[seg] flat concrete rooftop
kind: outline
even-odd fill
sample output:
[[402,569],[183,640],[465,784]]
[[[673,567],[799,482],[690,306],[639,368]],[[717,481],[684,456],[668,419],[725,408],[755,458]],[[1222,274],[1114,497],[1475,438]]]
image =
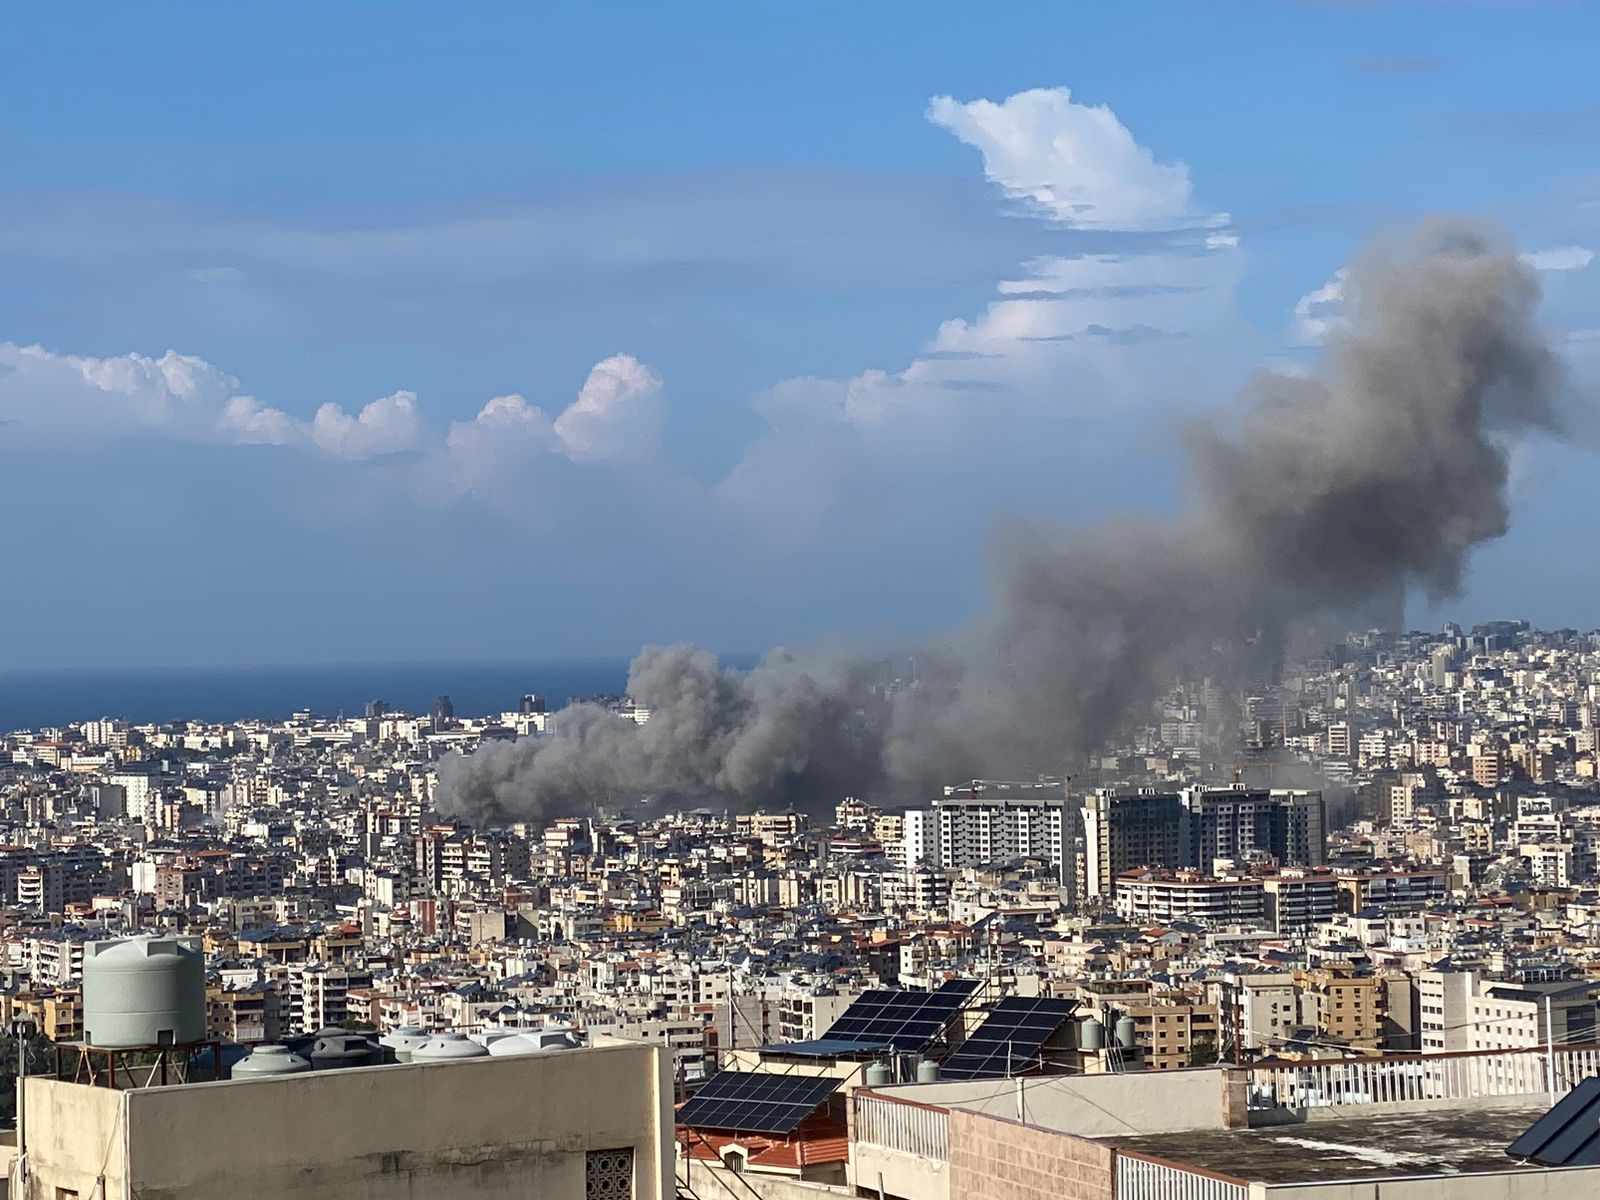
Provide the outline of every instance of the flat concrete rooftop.
[[1248,1181],[1272,1184],[1498,1171],[1524,1166],[1504,1153],[1506,1147],[1548,1110],[1546,1104],[1529,1107],[1434,1110],[1332,1119],[1237,1130],[1213,1130],[1152,1136],[1097,1139],[1120,1148],[1147,1154],[1181,1166],[1195,1167]]

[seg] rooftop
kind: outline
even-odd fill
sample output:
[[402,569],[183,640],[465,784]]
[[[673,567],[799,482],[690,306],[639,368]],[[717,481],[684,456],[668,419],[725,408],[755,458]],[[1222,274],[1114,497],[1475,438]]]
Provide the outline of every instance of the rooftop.
[[1240,1179],[1271,1184],[1441,1174],[1448,1175],[1518,1169],[1525,1166],[1507,1155],[1505,1149],[1549,1109],[1545,1104],[1524,1107],[1433,1110],[1306,1122],[1241,1130],[1212,1130],[1104,1140],[1124,1149]]

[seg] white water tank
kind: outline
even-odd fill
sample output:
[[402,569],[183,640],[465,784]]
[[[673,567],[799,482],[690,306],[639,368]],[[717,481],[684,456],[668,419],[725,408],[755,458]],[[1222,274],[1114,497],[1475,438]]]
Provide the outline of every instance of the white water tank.
[[497,1040],[488,1046],[490,1056],[517,1056],[578,1048],[582,1044],[575,1031],[566,1029],[542,1029],[523,1032],[514,1037]]
[[379,1043],[393,1055],[394,1061],[401,1063],[410,1062],[415,1049],[429,1040],[431,1035],[420,1027],[412,1026],[400,1026],[379,1038]]
[[145,936],[92,942],[85,944],[82,993],[85,1040],[95,1047],[140,1047],[194,1043],[206,1038],[205,957],[197,940],[184,938]]
[[864,1077],[864,1085],[871,1088],[888,1086],[892,1081],[892,1073],[890,1067],[884,1063],[871,1063],[865,1068]]
[[262,1078],[302,1073],[312,1070],[312,1063],[305,1058],[292,1053],[285,1044],[264,1044],[254,1048],[249,1055],[234,1065],[231,1071],[231,1078]]
[[489,1050],[498,1042],[518,1036],[519,1031],[511,1029],[497,1028],[492,1028],[468,1034],[469,1039]]
[[490,1051],[458,1032],[440,1033],[414,1049],[412,1056],[412,1063],[450,1061],[486,1057]]

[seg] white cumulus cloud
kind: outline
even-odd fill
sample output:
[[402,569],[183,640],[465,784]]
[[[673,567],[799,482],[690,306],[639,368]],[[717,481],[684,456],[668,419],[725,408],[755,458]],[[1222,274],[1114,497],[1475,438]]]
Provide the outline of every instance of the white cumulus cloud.
[[305,427],[284,411],[263,405],[252,396],[240,395],[232,398],[225,407],[217,422],[217,427],[224,440],[247,444],[289,445],[302,441],[306,434]]
[[472,420],[451,423],[444,440],[448,488],[454,495],[469,491],[495,497],[542,459],[587,464],[614,461],[640,464],[655,454],[666,412],[661,380],[653,370],[633,357],[619,354],[607,358],[593,366],[575,399],[552,418],[546,410],[517,394],[500,395],[488,401]]
[[551,453],[559,446],[549,415],[519,395],[511,394],[492,398],[471,421],[452,422],[445,439],[445,454],[448,466],[448,486],[456,494],[471,490],[492,490],[502,479],[515,474],[517,469],[531,458]]
[[46,441],[91,439],[151,431],[198,441],[214,437],[217,417],[237,390],[237,380],[202,359],[170,350],[157,357],[134,353],[105,357],[58,354],[37,345],[0,344],[0,420],[9,427],[8,437],[33,444]]
[[1341,268],[1324,284],[1300,297],[1294,307],[1296,334],[1304,343],[1319,344],[1345,323],[1344,309],[1348,272],[1347,268]]
[[1164,164],[1138,143],[1109,107],[1076,103],[1067,87],[1022,91],[998,103],[985,99],[962,103],[946,95],[932,98],[928,118],[981,152],[987,177],[1013,198],[1024,200],[1059,222],[1082,229],[1115,230],[1168,230],[1226,223],[1226,217],[1196,210],[1188,168],[1184,163]]
[[593,367],[576,400],[554,421],[554,431],[567,455],[577,461],[622,459],[635,460],[649,457],[657,446],[667,411],[660,378],[649,368],[630,355],[618,354],[604,359]]
[[987,177],[1047,221],[1103,234],[1166,232],[1176,239],[1139,239],[1139,250],[1039,257],[1024,264],[978,315],[945,320],[918,356],[900,370],[868,369],[842,381],[808,378],[784,381],[756,399],[758,410],[775,426],[791,434],[808,426],[843,425],[882,444],[959,444],[974,423],[1037,419],[1056,420],[1103,408],[1112,395],[1126,408],[1137,404],[1135,393],[1156,391],[1180,345],[1191,362],[1197,343],[1215,343],[1235,315],[1231,294],[1240,269],[1239,238],[1222,214],[1205,213],[1195,205],[1187,166],[1159,164],[1108,108],[1076,104],[1066,88],[1022,92],[998,102],[935,97],[928,118],[982,152]]
[[415,393],[402,390],[369,402],[353,416],[336,403],[326,403],[317,410],[311,425],[311,437],[316,446],[328,454],[347,459],[365,459],[412,449],[417,445],[422,430]]

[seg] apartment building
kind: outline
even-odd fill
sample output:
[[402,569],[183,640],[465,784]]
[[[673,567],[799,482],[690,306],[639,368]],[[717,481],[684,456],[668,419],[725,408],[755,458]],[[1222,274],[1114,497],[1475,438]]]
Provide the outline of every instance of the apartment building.
[[1198,1052],[1213,1053],[1220,1044],[1220,1029],[1217,1004],[1200,991],[1161,988],[1151,984],[1139,987],[1115,983],[1102,985],[1089,983],[1079,988],[1078,995],[1082,1011],[1113,1030],[1118,1019],[1126,1018],[1134,1021],[1135,1046],[1148,1070],[1180,1070],[1190,1066]]
[[1147,790],[1131,793],[1096,792],[1085,797],[1083,807],[1085,860],[1080,882],[1085,897],[1111,899],[1116,878],[1125,872],[1142,867],[1172,867],[1188,865],[1187,818],[1181,795]]
[[1051,866],[1061,884],[1069,883],[1073,876],[1073,855],[1069,832],[1069,805],[1060,783],[1003,783],[977,781],[949,789],[916,819],[909,810],[904,821],[905,849],[902,856],[908,864],[922,860],[946,869],[979,867],[1026,858],[1040,859]]
[[1338,911],[1339,891],[1337,878],[1327,870],[1313,871],[1291,869],[1261,878],[1264,906],[1264,917],[1269,926],[1279,933],[1305,933],[1321,923],[1332,919]]
[[1128,920],[1140,923],[1165,923],[1180,920],[1217,924],[1262,921],[1266,910],[1265,891],[1261,879],[1244,877],[1218,879],[1205,876],[1196,871],[1136,870],[1117,876],[1115,883],[1115,905],[1118,913]]
[[1381,979],[1374,974],[1361,972],[1349,964],[1335,963],[1294,972],[1295,983],[1301,995],[1302,1020],[1328,1042],[1360,1049],[1376,1049],[1381,1046],[1384,1032],[1385,991]]

